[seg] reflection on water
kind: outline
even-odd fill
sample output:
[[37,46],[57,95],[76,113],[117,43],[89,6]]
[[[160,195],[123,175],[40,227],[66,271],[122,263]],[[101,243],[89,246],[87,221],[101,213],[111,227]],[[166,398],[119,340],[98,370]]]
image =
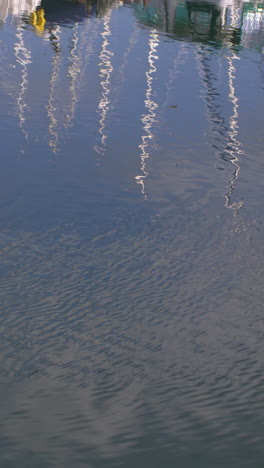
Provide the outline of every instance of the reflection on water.
[[157,70],[154,63],[158,60],[157,50],[159,43],[159,37],[155,29],[151,29],[149,37],[149,51],[148,58],[149,68],[146,73],[146,77],[147,87],[145,97],[145,106],[147,113],[143,115],[141,120],[143,124],[144,135],[141,136],[142,142],[139,146],[141,153],[141,175],[136,176],[136,180],[141,186],[141,190],[142,194],[146,197],[144,179],[147,177],[148,173],[146,169],[146,161],[149,157],[148,147],[150,146],[150,141],[154,136],[152,132],[153,131],[152,127],[156,120],[156,113],[158,108],[158,104],[152,99],[152,91],[153,93],[152,85],[154,77],[153,76]]
[[26,110],[28,106],[25,100],[25,94],[27,90],[28,86],[28,74],[27,67],[31,62],[31,54],[29,50],[25,46],[23,36],[23,29],[20,23],[17,27],[17,31],[16,35],[17,41],[14,46],[15,55],[17,63],[21,69],[21,81],[19,85],[19,93],[17,98],[18,114],[19,124],[20,128],[24,134],[26,139],[28,138],[28,133],[24,130],[25,114]]
[[55,108],[56,90],[57,82],[59,75],[59,70],[61,59],[61,55],[60,38],[61,30],[59,25],[56,25],[53,30],[50,30],[50,41],[52,45],[54,52],[54,56],[52,59],[52,70],[50,80],[50,91],[48,103],[47,107],[47,111],[49,119],[49,128],[48,126],[50,136],[49,141],[49,145],[51,149],[55,152],[57,151],[58,139],[57,126],[58,128],[58,121],[55,116],[56,106]]
[[39,8],[31,13],[29,18],[29,22],[35,29],[39,34],[43,33],[45,26],[46,21],[45,18],[44,10],[41,8]]
[[239,58],[233,51],[231,56],[227,56],[227,63],[228,97],[232,105],[231,115],[226,125],[225,119],[221,116],[219,108],[216,101],[217,94],[217,90],[213,83],[216,79],[211,70],[210,65],[212,58],[206,49],[200,46],[197,50],[198,69],[204,88],[204,99],[206,104],[213,141],[213,147],[219,155],[224,161],[229,162],[234,166],[234,169],[227,193],[225,195],[226,200],[225,207],[234,209],[236,214],[238,209],[242,206],[242,202],[236,203],[231,203],[231,196],[238,178],[240,168],[239,163],[239,157],[242,153],[240,147],[240,143],[237,138],[239,127],[238,125],[239,111],[238,99],[235,94],[235,87],[234,82],[236,69],[233,61]]
[[105,121],[111,104],[110,97],[110,78],[113,71],[113,67],[111,63],[111,59],[113,54],[109,48],[109,44],[108,37],[112,34],[109,25],[111,18],[111,11],[109,11],[104,18],[103,25],[103,31],[101,35],[103,39],[101,51],[99,58],[100,61],[99,66],[101,81],[101,88],[102,90],[98,106],[98,112],[100,116],[99,127],[100,142],[100,146],[95,146],[95,150],[100,154],[103,154],[106,148],[106,141],[107,137],[106,130],[106,125]]
[[[241,2],[212,3],[206,2],[178,2],[174,0],[167,2],[154,0],[143,4],[137,2],[131,5],[139,21],[150,26],[148,61],[149,68],[146,74],[146,90],[144,100],[145,111],[142,115],[143,132],[139,146],[141,153],[141,173],[135,177],[145,197],[145,180],[149,171],[146,167],[147,161],[153,148],[154,124],[158,125],[161,114],[156,116],[159,106],[153,94],[153,79],[158,82],[156,88],[162,80],[168,92],[160,108],[165,109],[168,96],[174,86],[175,79],[174,72],[178,66],[178,59],[171,57],[172,65],[169,72],[163,76],[157,73],[160,59],[157,54],[159,39],[159,30],[171,33],[171,38],[197,42],[196,55],[198,70],[204,89],[204,98],[207,110],[213,146],[222,158],[235,166],[226,196],[226,207],[239,208],[243,204],[230,200],[240,171],[239,159],[242,153],[239,137],[239,98],[235,90],[236,61],[242,46],[255,45],[255,35],[258,34],[257,48],[261,40],[263,17],[260,3],[256,6]],[[93,146],[97,153],[102,154],[107,150],[106,142],[111,134],[110,116],[118,105],[117,94],[121,92],[128,55],[136,43],[134,37],[137,27],[128,39],[129,44],[124,54],[124,60],[116,72],[119,76],[116,84],[111,83],[111,76],[115,74],[113,63],[114,52],[111,48],[111,32],[112,10],[121,4],[100,1],[95,5],[85,2],[84,17],[80,17],[79,4],[74,4],[68,12],[71,26],[60,28],[60,13],[64,24],[64,4],[56,3],[56,8],[46,1],[44,10],[39,3],[14,3],[10,6],[2,0],[2,21],[7,20],[8,12],[13,16],[26,15],[18,20],[14,46],[16,61],[21,71],[21,76],[17,101],[17,111],[20,129],[28,140],[30,129],[30,118],[29,91],[34,85],[29,74],[29,66],[32,62],[27,23],[45,40],[51,43],[54,55],[50,57],[50,88],[46,106],[48,117],[48,143],[53,152],[58,152],[60,142],[69,137],[66,129],[73,126],[80,97],[87,77],[87,66],[94,51],[95,41],[99,33],[102,39],[101,50],[96,52],[101,91],[98,95],[98,108],[99,122],[97,142]],[[228,98],[233,106],[227,123],[221,113],[219,105],[215,103],[219,92],[215,84],[214,71],[211,66],[216,57],[216,49],[220,46],[225,47],[227,64],[224,79],[228,81]],[[56,22],[48,20],[56,16]],[[27,46],[24,38],[27,31]],[[65,73],[65,66],[67,66],[67,79]],[[78,23],[84,18],[83,25]],[[224,53],[221,60],[225,60]]]
[[79,26],[78,22],[75,22],[73,29],[72,41],[72,45],[69,59],[70,63],[68,70],[68,75],[70,78],[70,86],[69,88],[71,99],[70,98],[71,103],[65,121],[66,119],[65,125],[68,126],[72,125],[72,122],[74,118],[76,105],[78,101],[77,90],[76,88],[78,77],[81,71],[81,63],[79,59],[78,53],[79,43],[79,36],[78,34]]
[[228,134],[230,141],[229,149],[228,151],[231,163],[234,167],[233,177],[230,182],[230,188],[226,195],[226,207],[238,209],[242,206],[243,202],[235,203],[231,203],[231,195],[235,187],[235,182],[237,181],[240,169],[238,156],[243,152],[240,149],[240,143],[237,139],[238,131],[239,128],[238,123],[239,111],[238,103],[238,99],[235,94],[235,89],[234,85],[235,73],[236,70],[234,64],[234,60],[239,58],[233,53],[231,57],[228,57],[228,72],[229,98],[233,106],[233,112],[229,120],[229,128]]
[[20,2],[0,0],[0,94],[1,98],[0,269],[0,372],[1,378],[0,467],[164,467],[261,467],[263,462],[262,436],[263,430],[263,210],[263,90],[264,4],[236,0],[216,1],[139,0],[134,2],[49,0]]
[[3,22],[7,19],[8,15],[10,14],[16,17],[19,17],[24,14],[29,15],[36,10],[36,9],[40,4],[40,0],[5,0],[1,0],[0,7],[0,21]]

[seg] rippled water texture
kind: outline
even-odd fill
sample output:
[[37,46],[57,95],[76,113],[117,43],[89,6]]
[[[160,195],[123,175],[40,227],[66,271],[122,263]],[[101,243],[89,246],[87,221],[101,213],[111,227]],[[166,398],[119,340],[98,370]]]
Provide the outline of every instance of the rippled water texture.
[[99,1],[95,3],[29,0],[24,2],[0,0],[0,109],[1,131],[0,179],[0,400],[0,468],[76,467],[169,468],[263,467],[264,402],[263,241],[264,219],[263,161],[264,57],[264,4],[235,1],[209,3],[151,0],[144,3]]

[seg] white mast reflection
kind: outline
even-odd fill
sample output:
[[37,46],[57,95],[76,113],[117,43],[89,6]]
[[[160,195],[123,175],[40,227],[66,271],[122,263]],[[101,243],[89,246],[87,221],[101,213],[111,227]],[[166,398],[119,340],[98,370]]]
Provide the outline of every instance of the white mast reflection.
[[230,161],[234,168],[233,176],[229,183],[230,186],[228,191],[225,196],[226,200],[225,207],[233,209],[237,211],[243,204],[243,202],[233,203],[231,201],[231,196],[233,191],[235,187],[235,183],[238,178],[240,169],[238,155],[244,153],[240,150],[241,145],[237,138],[239,126],[238,124],[239,112],[239,100],[235,94],[235,89],[234,85],[235,75],[236,69],[235,69],[233,61],[239,58],[233,52],[232,55],[227,58],[228,64],[228,80],[229,92],[228,96],[233,108],[233,112],[229,120],[229,130],[228,132],[230,143],[228,151],[226,150]]
[[21,81],[19,85],[19,91],[17,99],[18,110],[19,126],[26,139],[28,139],[28,132],[24,129],[25,117],[25,112],[28,107],[25,100],[25,94],[28,88],[28,71],[27,69],[29,64],[32,63],[31,58],[31,53],[25,46],[23,35],[23,28],[19,22],[17,29],[16,37],[18,39],[14,46],[14,52],[17,62],[21,68]]
[[[233,62],[240,59],[231,49],[233,44],[229,41],[228,45],[231,55],[227,57],[228,67],[228,98],[232,105],[232,114],[229,119],[229,127],[228,134],[229,140],[226,151],[227,158],[234,167],[233,175],[229,183],[229,189],[225,195],[226,202],[225,203],[226,208],[233,209],[235,216],[244,203],[242,202],[231,202],[231,196],[235,188],[235,184],[238,179],[240,168],[238,155],[242,154],[241,145],[237,138],[239,127],[238,123],[239,113],[239,100],[235,93],[235,75],[236,69]],[[241,27],[240,22],[241,14],[239,4],[235,4],[235,0],[233,0],[231,11],[231,27],[236,28]]]
[[108,136],[106,132],[106,120],[107,114],[110,108],[111,103],[110,98],[110,78],[113,71],[113,67],[111,61],[114,54],[108,47],[109,45],[108,37],[112,34],[109,26],[112,14],[112,10],[109,10],[104,18],[103,23],[103,32],[100,34],[103,38],[101,52],[99,56],[100,61],[99,65],[99,69],[100,75],[99,75],[102,79],[100,83],[102,91],[98,106],[98,112],[100,116],[99,125],[99,129],[100,141],[99,146],[94,146],[95,151],[100,155],[103,155],[106,148],[106,141]]
[[80,72],[80,66],[81,66],[78,54],[76,53],[78,48],[78,22],[75,22],[73,30],[73,37],[72,42],[73,46],[71,50],[69,59],[71,63],[68,69],[68,74],[70,78],[70,86],[69,91],[71,98],[70,110],[66,116],[66,120],[65,125],[67,127],[71,125],[74,118],[75,112],[75,108],[78,101],[76,87],[77,78]]
[[152,95],[152,83],[154,78],[153,74],[157,72],[157,67],[156,69],[155,63],[158,59],[157,50],[159,43],[159,37],[156,29],[151,29],[149,37],[149,51],[148,58],[149,68],[146,73],[146,77],[147,85],[145,96],[145,105],[146,113],[142,115],[141,121],[143,124],[143,134],[141,138],[142,142],[139,146],[141,152],[140,156],[141,162],[140,168],[141,174],[135,177],[137,183],[141,185],[141,192],[146,200],[147,196],[145,193],[145,180],[148,175],[146,167],[146,160],[151,156],[148,150],[149,144],[149,140],[153,139],[154,135],[152,129],[154,122],[156,122],[156,113],[158,108],[158,104],[153,100]]
[[[234,60],[239,58],[232,52],[231,56],[227,57],[228,65],[228,98],[232,105],[232,113],[226,126],[223,116],[222,118],[215,102],[215,98],[217,91],[213,83],[213,79],[212,72],[210,68],[210,60],[208,55],[206,55],[206,50],[202,47],[198,47],[196,57],[198,64],[198,71],[205,89],[204,98],[206,104],[208,116],[213,136],[213,147],[223,160],[232,164],[234,168],[233,174],[229,183],[229,187],[225,195],[225,206],[234,210],[235,216],[242,205],[242,202],[234,203],[231,202],[231,196],[234,190],[236,182],[238,178],[240,168],[238,155],[243,153],[240,148],[241,145],[237,138],[239,126],[238,127],[239,110],[238,99],[235,94],[235,89],[234,85],[235,73]],[[223,149],[222,142],[225,142]]]
[[60,34],[61,33],[60,26],[56,24],[56,26],[50,33],[50,39],[53,45],[55,52],[55,54],[52,60],[52,71],[50,81],[50,90],[49,99],[47,107],[47,112],[49,120],[49,128],[48,126],[50,136],[49,143],[51,149],[55,154],[58,150],[58,121],[55,115],[56,108],[55,104],[56,94],[56,86],[59,74],[59,70],[61,59]]
[[40,5],[41,1],[42,0],[0,0],[0,20],[1,22],[5,22],[8,16],[9,15],[13,15],[12,16],[17,18],[21,18],[22,14],[26,15],[30,15],[30,13],[34,11]]
[[80,89],[82,76],[84,75],[86,67],[93,52],[94,48],[94,41],[98,33],[98,20],[88,18],[86,21],[86,26],[79,38],[78,35],[78,23],[75,23],[73,38],[73,47],[70,54],[70,65],[68,68],[68,74],[70,78],[70,90],[71,101],[68,113],[65,118],[65,127],[68,127],[72,125],[75,117],[76,106],[80,99]]

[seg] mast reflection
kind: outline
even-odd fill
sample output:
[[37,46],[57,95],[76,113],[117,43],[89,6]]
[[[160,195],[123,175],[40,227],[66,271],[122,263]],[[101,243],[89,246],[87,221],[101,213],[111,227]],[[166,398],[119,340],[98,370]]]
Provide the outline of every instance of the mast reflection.
[[231,197],[233,190],[234,192],[235,184],[238,178],[240,169],[239,162],[239,155],[243,153],[241,149],[241,143],[237,139],[238,131],[239,127],[238,123],[239,113],[239,100],[235,93],[235,74],[236,70],[233,62],[239,58],[233,52],[232,55],[227,58],[228,64],[228,73],[229,99],[232,104],[233,113],[230,117],[229,122],[229,129],[228,133],[230,142],[229,148],[227,154],[231,163],[234,167],[233,177],[229,182],[229,189],[225,196],[226,200],[225,206],[228,208],[235,209],[235,214],[244,203],[241,201],[237,203],[231,201]]
[[226,58],[228,65],[227,71],[228,91],[228,98],[232,106],[232,113],[227,124],[225,119],[221,114],[220,107],[216,100],[219,93],[215,85],[216,77],[212,70],[212,60],[215,54],[204,47],[198,47],[196,53],[196,59],[198,63],[198,71],[203,85],[204,91],[202,95],[206,105],[208,118],[212,137],[212,146],[221,159],[233,165],[234,169],[232,176],[228,183],[229,187],[225,195],[225,206],[236,211],[242,206],[242,202],[236,203],[231,203],[231,196],[235,188],[235,184],[238,178],[240,169],[239,162],[239,156],[242,152],[240,143],[237,139],[238,131],[239,106],[237,97],[235,93],[234,78],[235,80],[235,70],[234,61],[238,58],[235,53],[231,51],[231,55]]
[[145,104],[146,113],[142,115],[141,121],[143,125],[143,134],[141,138],[142,142],[139,146],[141,152],[140,156],[141,162],[140,167],[141,173],[135,177],[137,183],[141,185],[141,193],[147,198],[145,191],[145,180],[148,175],[146,164],[147,160],[150,156],[149,150],[150,140],[154,138],[153,129],[153,125],[156,120],[156,113],[159,105],[154,100],[152,94],[153,94],[153,90],[152,86],[154,77],[153,76],[157,71],[156,65],[158,58],[157,51],[159,43],[159,37],[156,29],[152,29],[149,34],[149,51],[148,58],[149,68],[146,74],[146,79],[147,85],[144,104]]
[[69,91],[71,99],[70,102],[69,110],[66,116],[65,122],[65,126],[68,127],[72,124],[74,118],[76,105],[78,101],[77,90],[77,82],[79,74],[81,69],[81,65],[78,53],[78,45],[79,41],[78,34],[79,25],[78,22],[75,22],[73,30],[72,39],[72,47],[70,52],[70,56],[69,58],[70,64],[68,68],[68,75],[70,79],[70,84]]
[[28,108],[28,105],[25,98],[25,95],[28,88],[28,65],[32,62],[30,49],[26,48],[23,36],[24,32],[22,24],[19,21],[17,28],[16,36],[17,40],[14,46],[14,51],[17,62],[21,69],[21,80],[19,86],[19,91],[17,99],[19,126],[26,139],[28,138],[28,133],[25,129],[24,126],[26,118],[25,113]]
[[50,137],[49,138],[49,145],[52,151],[55,153],[58,151],[58,121],[55,114],[56,110],[56,88],[59,75],[60,64],[62,59],[61,56],[61,52],[60,39],[61,29],[59,25],[56,25],[55,28],[50,30],[50,40],[54,51],[54,55],[52,59],[52,70],[50,80],[50,91],[48,103],[47,108],[47,112],[49,120],[49,124],[48,129]]
[[95,40],[98,35],[99,20],[92,20],[88,17],[85,21],[85,26],[80,30],[79,23],[76,22],[74,27],[72,39],[72,46],[69,57],[68,75],[70,82],[69,90],[70,98],[70,105],[65,117],[65,126],[66,128],[74,125],[75,114],[77,105],[80,100],[81,86],[86,69],[94,49],[95,43],[94,45]]
[[[148,36],[146,55],[148,62],[143,72],[138,61],[138,72],[144,80],[144,111],[137,123],[140,128],[140,143],[135,151],[139,153],[139,167],[135,179],[142,194],[146,198],[146,180],[149,174],[148,160],[151,155],[157,120],[161,120],[169,101],[179,68],[189,56],[189,52],[194,49],[208,117],[212,145],[218,157],[232,165],[232,174],[225,195],[225,206],[236,211],[242,206],[242,202],[234,203],[234,191],[240,174],[240,157],[243,153],[239,139],[239,97],[236,87],[236,64],[243,44],[255,46],[255,33],[262,34],[264,21],[263,9],[252,3],[251,8],[240,0],[204,1],[150,0],[138,1],[131,6],[138,20],[129,31],[122,31],[125,47],[120,58],[111,26],[113,9],[123,5],[114,1],[104,0],[84,3],[71,2],[55,8],[51,0],[33,0],[25,2],[2,0],[0,11],[2,21],[6,21],[8,13],[17,14],[15,40],[10,44],[17,63],[19,83],[15,102],[20,128],[27,140],[29,126],[26,121],[29,117],[30,89],[36,90],[38,83],[29,83],[29,76],[32,80],[37,76],[36,69],[30,74],[33,48],[30,40],[50,42],[53,54],[47,55],[47,63],[41,65],[49,71],[49,78],[43,85],[43,102],[37,100],[35,107],[39,113],[44,111],[48,118],[45,122],[45,135],[51,151],[56,153],[62,141],[68,137],[67,129],[73,126],[77,117],[77,110],[80,99],[82,82],[88,82],[86,71],[90,58],[97,46],[99,50],[94,58],[98,61],[100,87],[96,101],[98,123],[96,135],[91,145],[99,155],[105,154],[110,133],[113,127],[110,117],[111,109],[119,105],[120,89],[126,78],[130,78],[126,70],[131,51],[143,36],[139,23],[143,23]],[[167,60],[167,73],[157,75],[157,66],[162,54],[158,55],[160,41],[165,38],[172,42],[177,40],[174,55]],[[214,69],[216,56],[222,65],[223,79],[220,87]],[[228,118],[224,115],[223,108],[219,103],[222,98],[232,106]],[[153,88],[155,78],[159,78],[160,104],[155,95]],[[72,8],[72,16],[65,18],[64,6],[68,13]],[[223,95],[223,83],[227,85],[227,94]],[[38,38],[29,31],[37,32]],[[97,36],[102,39],[95,42]],[[119,70],[115,63],[120,63]],[[138,97],[136,87],[134,91]]]
[[103,31],[101,35],[103,39],[101,50],[99,57],[99,76],[102,78],[100,83],[101,87],[101,94],[98,105],[98,112],[100,117],[99,124],[99,129],[100,141],[99,145],[94,146],[95,151],[100,155],[103,155],[106,149],[106,141],[108,137],[106,130],[106,121],[107,115],[111,105],[110,96],[111,89],[110,86],[110,78],[113,71],[113,67],[111,61],[114,54],[109,48],[109,44],[108,37],[111,36],[110,24],[112,11],[109,10],[104,18],[103,23]]

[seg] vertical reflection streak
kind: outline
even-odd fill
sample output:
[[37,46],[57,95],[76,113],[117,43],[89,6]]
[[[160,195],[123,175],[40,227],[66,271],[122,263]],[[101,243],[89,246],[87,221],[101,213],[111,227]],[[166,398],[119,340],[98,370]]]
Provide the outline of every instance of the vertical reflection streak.
[[228,129],[225,123],[224,118],[220,115],[217,104],[215,102],[215,98],[218,94],[213,82],[213,77],[212,72],[210,66],[210,59],[203,47],[198,46],[196,49],[196,58],[198,71],[200,79],[203,85],[203,90],[201,94],[202,98],[205,102],[210,129],[213,135],[213,146],[218,152],[222,153],[220,146],[222,142],[221,137],[223,138],[227,133]]
[[232,29],[237,29],[241,27],[241,15],[239,6],[239,2],[236,4],[235,0],[233,0],[231,7],[230,15],[231,21],[230,25]]
[[101,34],[102,38],[103,38],[101,50],[99,57],[99,76],[102,78],[100,84],[102,89],[97,111],[100,117],[99,124],[99,133],[100,141],[99,146],[94,146],[95,151],[100,155],[104,154],[106,147],[106,141],[108,137],[106,130],[106,120],[108,112],[110,108],[111,103],[110,98],[110,78],[113,71],[113,67],[111,61],[114,54],[108,47],[109,45],[108,37],[112,34],[109,26],[111,18],[112,11],[110,10],[104,18],[103,23],[103,31]]
[[55,116],[56,107],[55,102],[56,84],[58,79],[60,63],[61,59],[60,36],[61,31],[59,25],[56,25],[55,29],[50,32],[50,39],[53,45],[55,53],[52,60],[52,71],[50,81],[50,91],[48,104],[47,108],[47,112],[49,120],[49,133],[50,137],[49,141],[49,145],[52,151],[55,153],[58,151],[58,121]]
[[71,49],[69,58],[70,64],[68,68],[68,75],[70,78],[70,85],[69,89],[70,99],[70,108],[68,113],[65,119],[65,127],[69,127],[74,117],[76,104],[78,102],[76,90],[76,83],[78,75],[80,72],[80,61],[77,53],[78,43],[78,22],[75,22],[73,30],[72,44],[73,46]]
[[228,74],[228,99],[232,105],[232,113],[226,126],[225,120],[221,115],[218,109],[219,107],[214,100],[217,95],[217,90],[213,83],[213,74],[210,65],[210,58],[203,47],[197,47],[196,57],[198,64],[198,70],[204,89],[203,98],[206,104],[207,112],[212,134],[213,142],[213,147],[223,160],[233,165],[234,169],[231,180],[229,182],[229,187],[225,195],[225,206],[234,210],[234,215],[242,205],[242,202],[236,203],[231,203],[231,196],[238,178],[240,168],[239,164],[238,155],[242,153],[240,147],[240,143],[237,139],[239,110],[238,99],[235,94],[234,80],[235,76],[235,69],[233,61],[238,58],[232,51],[232,56],[227,57],[228,65],[227,76]]
[[238,130],[239,128],[238,124],[239,110],[239,100],[235,94],[235,89],[234,85],[235,75],[236,70],[233,63],[234,60],[239,59],[233,52],[232,55],[227,58],[228,64],[228,80],[229,92],[228,96],[233,108],[233,112],[229,120],[229,129],[228,133],[230,142],[229,148],[227,152],[230,161],[234,168],[233,176],[229,183],[230,186],[228,191],[225,196],[226,200],[225,206],[228,208],[235,209],[236,211],[242,206],[243,202],[231,203],[231,196],[233,191],[235,187],[235,183],[238,178],[240,169],[238,155],[242,153],[240,148],[241,144],[237,139]]
[[73,47],[70,56],[70,65],[68,69],[68,74],[70,78],[70,91],[71,101],[68,113],[65,118],[65,127],[68,127],[72,125],[75,117],[76,106],[80,99],[80,92],[81,80],[85,72],[87,64],[92,54],[94,47],[94,41],[97,36],[98,30],[98,22],[95,23],[88,19],[87,24],[80,37],[77,36],[77,22],[73,37]]
[[19,85],[19,91],[17,99],[18,110],[19,126],[26,139],[28,138],[28,132],[24,129],[25,117],[25,111],[28,106],[25,100],[25,94],[28,88],[28,72],[27,67],[31,62],[31,54],[29,50],[25,46],[23,35],[23,29],[20,23],[19,25],[18,23],[16,36],[18,40],[17,41],[14,46],[14,52],[17,62],[21,68],[21,81]]
[[147,196],[145,192],[145,179],[147,178],[148,174],[146,167],[146,162],[150,155],[148,149],[150,140],[153,139],[154,135],[152,129],[154,122],[156,122],[156,113],[159,105],[153,100],[152,92],[153,93],[152,85],[154,77],[153,76],[157,71],[155,64],[158,59],[157,51],[159,43],[159,37],[156,29],[151,29],[149,37],[149,49],[148,58],[149,68],[146,73],[146,80],[147,84],[144,103],[145,105],[146,113],[142,115],[141,121],[143,125],[143,134],[141,138],[141,143],[139,146],[141,152],[140,156],[141,162],[140,166],[141,174],[135,177],[137,183],[141,185],[141,192],[146,200]]

